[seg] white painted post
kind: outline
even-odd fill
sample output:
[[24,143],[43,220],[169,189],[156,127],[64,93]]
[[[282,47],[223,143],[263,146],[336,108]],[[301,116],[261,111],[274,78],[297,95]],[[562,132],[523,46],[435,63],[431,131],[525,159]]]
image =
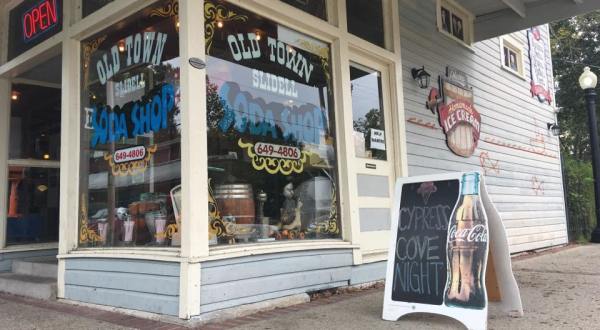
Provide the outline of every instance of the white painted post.
[[[80,67],[79,42],[69,37],[71,19],[74,14],[73,7],[75,0],[66,0],[63,7],[65,38],[62,44],[61,121],[60,179],[59,232],[59,255],[64,255],[77,247],[78,241],[79,188],[80,154],[80,121],[79,98],[80,81],[79,77]],[[59,298],[64,298],[64,259],[59,259],[58,290],[57,294]]]
[[[360,228],[358,208],[357,203],[349,203],[358,199],[356,171],[354,162],[341,160],[354,159],[353,123],[352,112],[343,110],[352,109],[352,101],[350,91],[350,75],[349,71],[350,63],[348,42],[346,38],[341,38],[332,44],[332,63],[334,82],[337,130],[338,148],[339,194],[343,236],[344,240],[349,241],[354,245],[360,246]],[[341,31],[347,30],[346,6],[344,1],[339,1],[337,5],[337,20]],[[362,254],[360,249],[353,249],[353,264],[362,264]]]
[[389,6],[391,13],[391,29],[388,33],[391,37],[393,51],[397,57],[390,75],[390,90],[395,91],[392,95],[392,110],[393,118],[396,122],[395,128],[397,140],[395,144],[395,150],[394,152],[396,160],[396,178],[408,176],[408,166],[406,138],[406,124],[404,106],[403,87],[402,64],[400,34],[400,24],[399,20],[400,10],[398,1],[390,1]]
[[180,292],[180,306],[179,317],[187,319],[200,313],[200,265],[197,261],[198,257],[209,255],[208,236],[208,168],[206,147],[207,143],[206,124],[205,71],[193,68],[188,62],[191,57],[195,57],[205,61],[204,18],[203,1],[189,0],[181,0],[179,15],[180,22],[181,94],[181,117],[182,121],[181,144],[182,217],[181,240],[181,255],[184,259],[181,265]]
[[11,98],[10,99],[11,89],[11,85],[9,80],[5,79],[0,79],[0,249],[4,248],[6,244],[6,225],[7,221],[6,217],[7,213],[7,199],[8,166],[9,131]]

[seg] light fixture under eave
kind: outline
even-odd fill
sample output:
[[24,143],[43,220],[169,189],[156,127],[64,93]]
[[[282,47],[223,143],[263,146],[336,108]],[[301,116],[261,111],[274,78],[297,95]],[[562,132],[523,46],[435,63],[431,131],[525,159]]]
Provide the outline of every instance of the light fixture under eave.
[[555,123],[547,123],[547,129],[550,130],[553,136],[559,136],[561,132],[560,127]]
[[124,40],[120,40],[118,43],[118,48],[119,52],[123,53],[123,51],[124,53],[126,49],[125,46],[125,42]]
[[425,89],[429,87],[429,84],[431,75],[425,70],[424,66],[421,67],[423,68],[412,68],[411,71],[413,79],[417,81],[418,85],[421,89]]

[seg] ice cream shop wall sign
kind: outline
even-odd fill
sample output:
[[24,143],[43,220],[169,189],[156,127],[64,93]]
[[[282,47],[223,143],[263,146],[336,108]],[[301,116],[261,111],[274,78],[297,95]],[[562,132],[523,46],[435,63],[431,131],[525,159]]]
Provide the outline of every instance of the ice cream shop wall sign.
[[439,117],[439,122],[446,137],[446,142],[449,149],[457,155],[468,158],[472,155],[477,147],[481,130],[481,117],[479,113],[475,108],[473,104],[473,92],[468,82],[468,78],[466,74],[449,66],[446,69],[446,76],[439,78],[439,87],[441,91],[441,98],[437,89],[433,88],[430,93],[426,106],[434,112],[437,110]]
[[532,96],[537,97],[540,102],[548,102],[548,104],[552,104],[552,87],[553,81],[552,74],[552,70],[549,66],[547,59],[550,55],[549,43],[546,42],[542,37],[539,27],[533,27],[528,30],[529,53],[529,57],[531,65],[531,92]]
[[29,0],[22,3],[16,7],[10,12],[9,54],[9,59],[13,58],[61,31],[62,27],[62,0]]

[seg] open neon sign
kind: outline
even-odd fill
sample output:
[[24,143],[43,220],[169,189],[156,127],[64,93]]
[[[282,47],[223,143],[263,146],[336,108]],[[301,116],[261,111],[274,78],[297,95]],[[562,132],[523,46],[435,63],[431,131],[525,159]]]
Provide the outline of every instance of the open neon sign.
[[59,0],[43,0],[28,10],[23,14],[21,19],[23,30],[23,38],[25,42],[28,42],[43,34],[47,31],[51,30],[59,24],[61,15],[59,5]]

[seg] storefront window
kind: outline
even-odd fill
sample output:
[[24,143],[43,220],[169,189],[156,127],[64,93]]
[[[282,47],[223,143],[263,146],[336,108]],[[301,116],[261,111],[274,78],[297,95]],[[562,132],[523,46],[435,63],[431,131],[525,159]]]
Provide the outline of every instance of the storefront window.
[[60,144],[61,104],[61,89],[21,84],[12,84],[12,98],[11,105],[9,159],[59,160]]
[[100,9],[109,3],[115,1],[113,0],[86,0],[82,1],[82,17],[85,17]]
[[337,209],[337,172],[329,45],[245,10],[221,1],[205,1],[207,72],[207,103],[209,182],[210,244],[223,244],[323,238],[336,238],[340,236],[340,226]]
[[7,245],[33,243],[58,242],[59,216],[59,168],[49,168],[18,166],[9,166],[8,192],[7,227]]
[[355,153],[357,157],[385,160],[387,159],[385,136],[385,123],[382,102],[382,90],[380,73],[358,64],[352,63],[350,68],[353,121]]
[[174,215],[172,192],[178,191],[180,184],[179,73],[180,66],[177,10],[167,10],[169,1],[161,1],[114,25],[110,28],[82,42],[81,172],[79,235],[80,246],[153,246],[178,245],[179,218]]
[[281,0],[281,1],[308,13],[321,19],[325,20],[327,19],[326,0]]
[[[57,88],[43,87],[35,85],[13,84],[11,94],[11,111],[9,132],[8,191],[6,218],[6,245],[53,242],[58,241],[59,215],[59,171],[61,120],[61,90]],[[49,63],[55,63],[53,60],[33,68],[47,74],[35,78],[53,80],[53,71],[49,69]],[[20,78],[31,77],[27,73]]]
[[384,43],[383,6],[382,0],[346,0],[348,32],[381,47],[385,47]]

